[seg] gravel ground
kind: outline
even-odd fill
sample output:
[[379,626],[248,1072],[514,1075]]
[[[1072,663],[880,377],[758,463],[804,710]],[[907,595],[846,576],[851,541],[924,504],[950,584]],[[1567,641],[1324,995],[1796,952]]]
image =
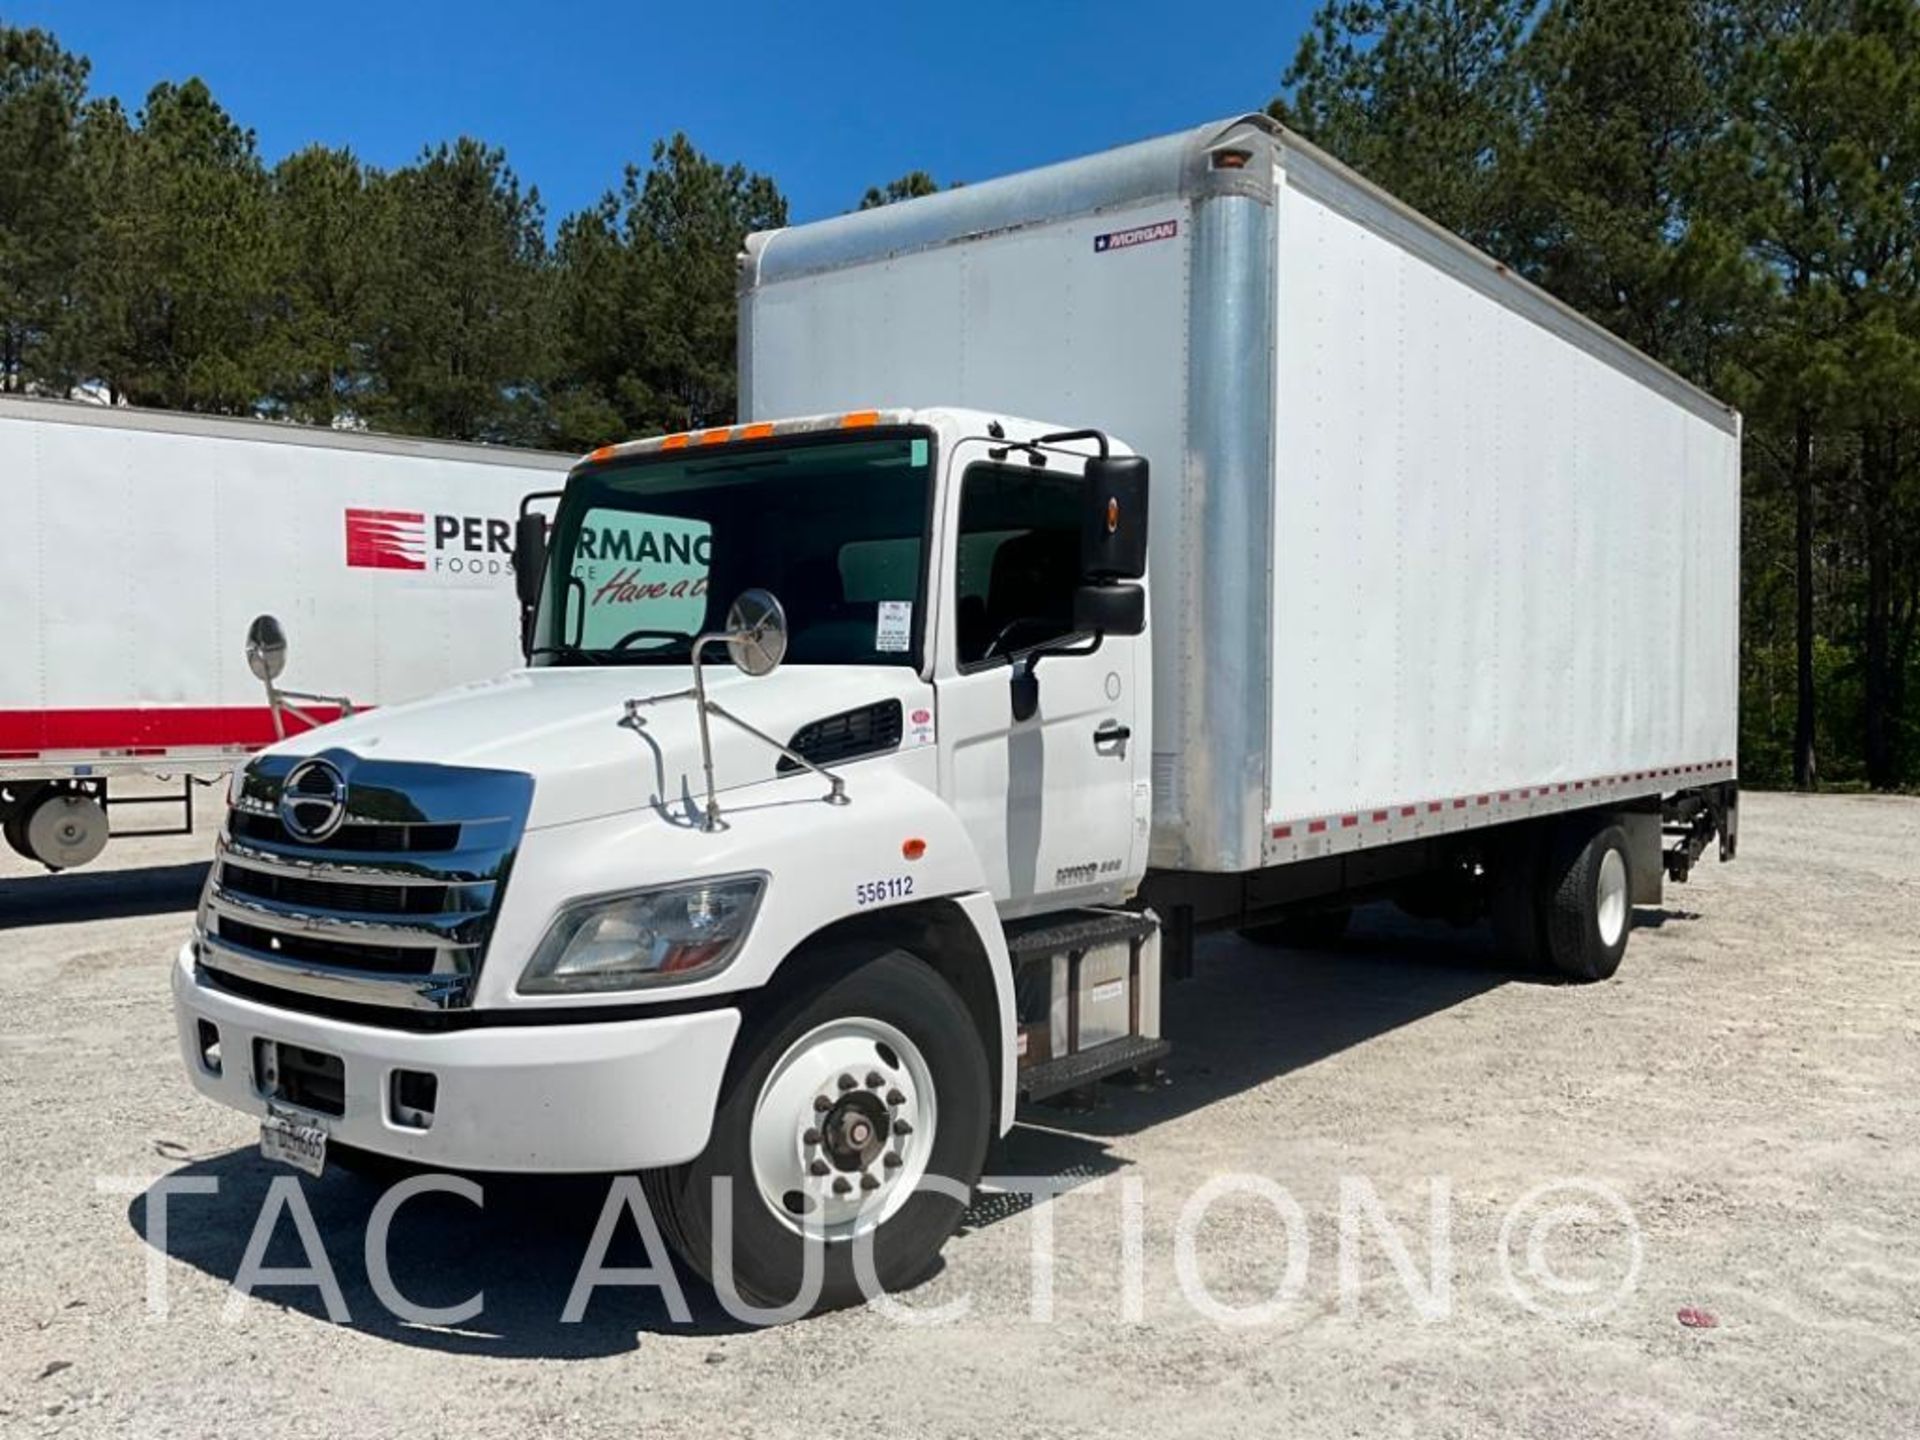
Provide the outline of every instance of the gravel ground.
[[[654,1290],[603,1289],[577,1325],[559,1319],[607,1191],[603,1181],[489,1181],[483,1213],[450,1196],[410,1201],[391,1229],[393,1281],[418,1304],[447,1306],[483,1289],[482,1315],[456,1327],[407,1324],[380,1306],[363,1256],[376,1188],[336,1170],[303,1188],[351,1319],[335,1324],[313,1286],[232,1287],[271,1180],[246,1119],[197,1100],[180,1073],[164,980],[205,870],[206,838],[117,842],[101,869],[50,878],[0,858],[0,1127],[6,1157],[0,1250],[0,1432],[151,1435],[714,1434],[733,1436],[1082,1435],[1913,1435],[1920,1414],[1920,801],[1752,795],[1738,864],[1704,867],[1647,911],[1616,981],[1575,989],[1501,972],[1479,932],[1424,928],[1368,911],[1340,953],[1267,952],[1227,938],[1203,945],[1199,978],[1168,993],[1171,1085],[1145,1094],[1109,1086],[1091,1112],[1037,1111],[992,1158],[998,1173],[1055,1176],[1068,1192],[1034,1206],[1008,1190],[984,1195],[912,1309],[965,1303],[959,1317],[916,1325],[869,1308],[766,1331],[741,1327],[691,1282],[692,1324],[673,1324]],[[162,1262],[135,1192],[167,1174],[218,1185],[173,1201]],[[1052,1319],[1035,1320],[1033,1251],[1052,1225]],[[1402,1239],[1410,1288],[1365,1209],[1363,1186]],[[1126,1284],[1124,1206],[1139,1197],[1138,1286]],[[269,1264],[301,1264],[293,1219],[281,1214]],[[636,1266],[645,1252],[628,1225],[611,1261]],[[1288,1224],[1266,1185],[1299,1208],[1292,1272]],[[166,1318],[148,1315],[149,1266],[164,1284]],[[1183,1249],[1179,1217],[1216,1194]],[[1548,1213],[1584,1197],[1585,1215]]]

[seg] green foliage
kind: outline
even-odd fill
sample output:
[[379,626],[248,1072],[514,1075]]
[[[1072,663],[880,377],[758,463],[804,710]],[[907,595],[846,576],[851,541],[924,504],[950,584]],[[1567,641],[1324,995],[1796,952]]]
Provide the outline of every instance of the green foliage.
[[0,390],[16,390],[47,364],[46,345],[63,320],[68,285],[85,236],[76,128],[85,91],[87,63],[64,52],[44,31],[0,28]]
[[581,448],[627,435],[724,423],[735,415],[736,258],[748,233],[786,224],[786,204],[771,179],[705,158],[682,133],[655,146],[648,171],[628,167],[621,189],[563,223],[558,240],[554,298],[562,383],[549,410],[556,441]]
[[940,193],[941,186],[930,174],[921,170],[914,170],[891,181],[881,187],[868,187],[857,208],[863,210],[878,208],[890,204]]
[[545,260],[544,217],[537,190],[523,190],[502,152],[466,137],[424,152],[415,164],[369,182],[366,232],[372,240],[362,310],[368,374],[352,409],[378,429],[502,442],[533,441],[543,434],[538,389],[546,363],[542,297]]

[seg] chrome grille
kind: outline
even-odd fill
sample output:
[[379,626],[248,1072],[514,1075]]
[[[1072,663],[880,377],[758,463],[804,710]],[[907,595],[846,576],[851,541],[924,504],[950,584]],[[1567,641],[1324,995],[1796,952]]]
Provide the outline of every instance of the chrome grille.
[[416,1009],[452,1009],[469,1004],[531,798],[532,777],[506,772],[361,760],[341,750],[324,753],[346,782],[346,814],[336,830],[317,844],[298,839],[281,818],[285,809],[307,803],[305,795],[283,797],[284,780],[304,758],[264,757],[248,766],[218,846],[200,914],[199,961],[208,971],[289,993],[289,1004],[302,995]]

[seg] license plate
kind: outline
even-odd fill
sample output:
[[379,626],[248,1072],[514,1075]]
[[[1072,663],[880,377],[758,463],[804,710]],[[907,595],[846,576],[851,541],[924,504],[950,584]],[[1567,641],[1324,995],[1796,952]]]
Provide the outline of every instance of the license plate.
[[323,1173],[328,1132],[320,1128],[277,1113],[269,1113],[261,1122],[260,1150],[264,1159],[286,1164],[317,1178]]

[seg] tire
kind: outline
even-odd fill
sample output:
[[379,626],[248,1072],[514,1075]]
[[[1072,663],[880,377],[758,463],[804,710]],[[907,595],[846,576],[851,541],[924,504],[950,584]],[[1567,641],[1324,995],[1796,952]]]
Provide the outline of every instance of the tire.
[[1610,978],[1619,967],[1631,929],[1631,869],[1625,834],[1618,825],[1606,824],[1597,829],[1569,827],[1560,834],[1551,852],[1541,888],[1542,956],[1554,971],[1583,983]]
[[[836,1309],[866,1300],[853,1264],[853,1236],[870,1233],[875,1276],[889,1293],[924,1279],[964,1211],[964,1200],[913,1186],[926,1175],[946,1177],[970,1193],[981,1172],[991,1131],[990,1071],[979,1030],[959,995],[932,968],[907,951],[816,956],[808,964],[841,972],[830,983],[776,1006],[738,1046],[705,1153],[690,1163],[642,1176],[654,1217],[682,1260],[709,1281],[714,1281],[715,1178],[731,1177],[732,1283],[742,1301],[768,1309],[789,1304],[803,1291],[804,1244],[794,1204],[825,1231],[822,1287],[813,1310]],[[910,1113],[920,1120],[896,1129]]]
[[28,860],[38,862],[38,858],[30,848],[26,835],[27,820],[44,791],[50,788],[46,782],[25,782],[8,787],[4,795],[0,795],[0,836],[15,853]]
[[1291,915],[1277,921],[1244,928],[1238,931],[1241,937],[1255,944],[1296,949],[1325,949],[1337,944],[1348,929],[1352,915],[1351,907],[1340,907]]

